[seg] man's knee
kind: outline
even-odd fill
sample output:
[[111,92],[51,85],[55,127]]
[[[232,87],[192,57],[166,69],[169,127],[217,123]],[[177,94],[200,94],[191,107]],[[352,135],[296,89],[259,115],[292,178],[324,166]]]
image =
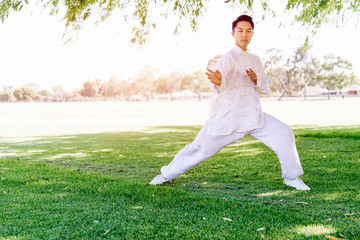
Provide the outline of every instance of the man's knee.
[[289,141],[293,141],[295,138],[294,134],[291,128],[287,125],[283,125],[283,126],[278,134],[279,134],[280,137],[285,140]]

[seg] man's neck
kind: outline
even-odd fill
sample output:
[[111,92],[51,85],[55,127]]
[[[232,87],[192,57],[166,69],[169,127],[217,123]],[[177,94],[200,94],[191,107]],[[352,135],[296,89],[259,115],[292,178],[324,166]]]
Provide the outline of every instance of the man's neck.
[[246,52],[247,51],[247,47],[241,47],[240,45],[236,44],[236,45],[244,51]]
[[237,44],[234,45],[241,51],[246,52],[247,52],[247,48],[243,49],[242,47]]

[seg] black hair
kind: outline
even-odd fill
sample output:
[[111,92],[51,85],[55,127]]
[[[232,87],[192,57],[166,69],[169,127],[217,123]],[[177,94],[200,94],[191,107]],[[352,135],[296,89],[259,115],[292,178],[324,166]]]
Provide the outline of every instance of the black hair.
[[239,16],[234,22],[233,20],[232,26],[232,30],[233,32],[236,27],[237,23],[241,21],[245,21],[250,23],[252,27],[253,30],[254,28],[254,24],[252,19],[253,18],[247,15],[243,15]]

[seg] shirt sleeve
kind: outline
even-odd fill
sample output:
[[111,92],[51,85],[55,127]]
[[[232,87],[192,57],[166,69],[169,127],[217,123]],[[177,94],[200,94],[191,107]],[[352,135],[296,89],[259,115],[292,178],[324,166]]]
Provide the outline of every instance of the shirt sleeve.
[[228,54],[226,54],[218,60],[213,69],[214,71],[217,70],[221,73],[222,77],[222,81],[220,86],[218,86],[210,82],[210,89],[215,92],[219,94],[225,91],[227,84],[227,80],[229,76],[230,72],[232,68],[232,63],[231,59]]
[[259,63],[260,67],[259,66],[260,71],[258,75],[257,85],[255,85],[255,89],[260,93],[264,94],[268,94],[270,91],[271,82],[267,75],[266,74],[264,70],[262,61],[258,58]]

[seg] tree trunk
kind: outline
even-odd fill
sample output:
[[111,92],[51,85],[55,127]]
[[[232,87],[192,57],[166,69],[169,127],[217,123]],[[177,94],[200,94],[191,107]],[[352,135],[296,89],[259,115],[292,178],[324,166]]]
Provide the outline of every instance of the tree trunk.
[[281,101],[281,99],[286,93],[286,89],[279,98],[278,100]]

